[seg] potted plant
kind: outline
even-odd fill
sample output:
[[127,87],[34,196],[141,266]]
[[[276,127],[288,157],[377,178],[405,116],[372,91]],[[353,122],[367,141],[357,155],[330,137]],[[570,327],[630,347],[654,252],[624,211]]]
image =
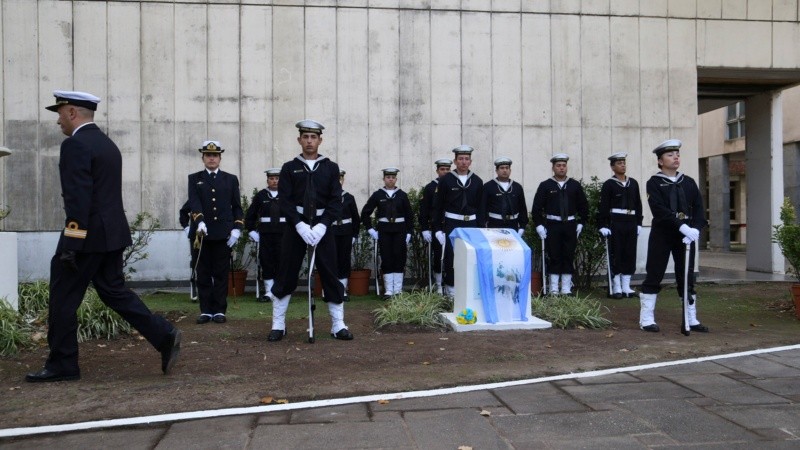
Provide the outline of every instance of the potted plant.
[[778,245],[782,253],[790,265],[788,272],[795,278],[795,283],[791,285],[791,290],[794,302],[795,312],[798,318],[800,318],[800,227],[797,223],[796,213],[793,205],[788,197],[785,197],[780,212],[781,224],[774,226],[774,230],[772,236],[772,241]]
[[[231,265],[228,282],[228,295],[234,297],[243,295],[245,288],[248,271],[247,269],[256,258],[257,249],[255,245],[250,245],[248,233],[243,229],[239,238],[232,248],[231,255]],[[241,201],[242,209],[246,212],[250,205],[250,199],[245,195],[241,195]]]
[[371,269],[369,268],[372,263],[373,255],[373,241],[366,230],[362,228],[352,250],[352,268],[348,283],[349,294],[358,296],[363,295],[367,295],[369,291]]

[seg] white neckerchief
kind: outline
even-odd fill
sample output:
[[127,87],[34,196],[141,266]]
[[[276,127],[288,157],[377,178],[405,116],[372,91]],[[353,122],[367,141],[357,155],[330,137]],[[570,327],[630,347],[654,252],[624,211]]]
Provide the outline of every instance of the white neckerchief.
[[455,173],[456,177],[458,178],[462,185],[466,185],[467,181],[469,178],[471,174],[471,172],[466,173],[468,174],[462,175]]
[[79,126],[73,131],[72,136],[74,136],[77,132],[79,130],[83,127],[90,124],[94,124],[94,122],[88,122]]
[[278,192],[277,190],[273,191],[274,190],[267,189],[268,193],[271,198],[275,198],[278,196]]
[[505,182],[495,179],[495,182],[501,187],[503,191],[508,191],[511,185],[511,181],[509,178],[509,181],[505,181]]
[[609,179],[616,181],[615,182],[622,187],[628,187],[628,186],[630,182],[630,178],[626,176],[625,179],[625,181],[620,181],[615,175],[611,175],[613,176]]
[[380,189],[382,190],[386,193],[389,198],[391,198],[397,193],[399,189],[396,186],[394,189],[390,190],[385,187],[384,187]]

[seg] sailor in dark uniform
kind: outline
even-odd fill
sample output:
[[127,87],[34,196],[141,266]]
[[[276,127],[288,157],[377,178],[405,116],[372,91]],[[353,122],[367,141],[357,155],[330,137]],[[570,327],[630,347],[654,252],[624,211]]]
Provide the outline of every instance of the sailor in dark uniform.
[[[349,301],[347,292],[348,282],[351,272],[351,262],[352,248],[359,233],[360,225],[360,220],[358,208],[356,204],[354,196],[346,191],[342,190],[341,200],[342,206],[342,210],[340,218],[332,223],[332,231],[336,242],[337,262],[337,275],[345,290],[344,301]],[[346,171],[340,169],[340,183],[343,187]]]
[[601,190],[600,199],[596,221],[601,235],[608,239],[610,266],[612,277],[612,297],[619,299],[624,297],[628,298],[636,296],[636,292],[630,287],[631,278],[635,271],[636,261],[637,240],[640,232],[643,218],[641,200],[638,182],[634,179],[626,176],[626,163],[627,153],[623,152],[613,153],[608,159],[614,175],[603,183]]
[[431,227],[437,239],[444,248],[444,264],[443,275],[445,287],[445,294],[452,297],[454,293],[453,248],[448,237],[451,231],[456,228],[473,228],[478,226],[477,217],[478,207],[482,196],[483,184],[482,180],[469,169],[471,162],[471,153],[475,150],[467,145],[462,145],[452,150],[455,155],[456,170],[444,175],[439,181],[439,186],[434,199]]
[[518,183],[510,179],[512,160],[506,157],[501,157],[494,160],[497,177],[484,184],[481,203],[478,213],[478,226],[488,228],[510,228],[516,230],[521,237],[529,221],[523,187]]
[[55,91],[55,104],[45,109],[58,113],[58,123],[63,134],[67,136],[60,147],[59,170],[65,216],[64,228],[60,234],[58,244],[50,265],[50,291],[47,338],[50,351],[43,370],[26,374],[26,382],[70,381],[80,379],[77,313],[88,286],[91,281],[102,302],[119,314],[161,353],[161,369],[166,374],[172,369],[180,353],[181,332],[162,317],[153,314],[135,293],[126,287],[123,272],[123,251],[132,241],[122,199],[122,157],[118,148],[93,121],[100,98],[87,93],[71,91]]
[[696,182],[690,177],[679,172],[681,140],[671,139],[662,143],[652,151],[657,155],[660,171],[649,179],[646,185],[648,201],[653,217],[649,240],[646,267],[646,277],[641,287],[640,302],[640,329],[651,332],[658,332],[659,328],[654,319],[654,310],[661,283],[671,253],[674,263],[678,294],[681,299],[683,295],[685,247],[691,243],[688,278],[688,290],[689,294],[688,317],[691,331],[708,332],[709,328],[697,321],[697,299],[694,287],[694,269],[696,245],[700,235],[700,230],[707,225],[702,198]]
[[270,297],[266,294],[271,288],[278,270],[281,242],[286,226],[286,217],[281,214],[278,191],[280,168],[272,168],[265,171],[267,178],[267,188],[260,191],[254,195],[245,217],[245,223],[251,241],[258,243],[258,261],[261,272],[261,278],[256,282],[265,282],[261,287],[262,294],[258,301],[268,302]]
[[244,223],[240,196],[239,181],[236,176],[220,170],[219,166],[224,150],[218,141],[205,141],[199,149],[205,168],[188,176],[188,186],[189,202],[193,221],[196,225],[196,234],[200,235],[200,245],[196,276],[199,294],[200,315],[195,323],[204,324],[213,321],[218,324],[226,322],[228,276],[230,269],[231,250],[240,236]]
[[[407,194],[396,186],[397,176],[399,169],[392,167],[382,169],[383,175],[384,187],[374,192],[367,201],[361,213],[361,220],[371,237],[378,243],[381,259],[381,270],[384,280],[384,300],[401,292],[407,258],[407,246],[410,242],[413,225],[413,214]],[[377,210],[375,224],[373,224],[372,213]]]
[[190,254],[190,297],[192,302],[197,302],[198,299],[195,268],[198,256],[198,249],[193,245],[195,237],[195,230],[192,229],[191,213],[188,200],[187,200],[180,209],[179,214],[179,222],[189,242]]
[[437,178],[433,180],[424,187],[420,198],[418,218],[423,239],[431,246],[431,266],[437,293],[442,295],[442,281],[441,264],[442,246],[437,239],[432,239],[431,219],[433,208],[433,200],[439,184],[439,180],[443,176],[450,172],[453,161],[449,159],[440,159],[435,162]]
[[353,335],[344,323],[344,288],[337,276],[335,239],[328,229],[341,215],[342,203],[341,199],[342,189],[339,179],[340,169],[336,163],[318,153],[318,148],[321,144],[323,125],[313,120],[303,120],[296,124],[300,134],[297,140],[302,150],[301,154],[283,165],[280,173],[279,194],[282,213],[295,231],[290,228],[284,234],[281,249],[281,262],[275,283],[269,293],[273,303],[272,328],[268,337],[268,341],[280,341],[286,333],[285,317],[291,295],[297,286],[299,273],[309,245],[315,248],[315,269],[320,275],[324,296],[332,321],[331,335],[336,339],[351,340]]
[[[547,268],[549,273],[550,293],[554,295],[561,294],[570,295],[572,286],[573,264],[578,238],[588,217],[588,201],[579,182],[567,176],[567,165],[569,158],[565,153],[558,153],[551,158],[552,168],[554,175],[540,184],[535,194],[531,214],[540,238],[545,240],[545,246],[548,258]],[[559,291],[559,278],[561,283],[561,290]]]

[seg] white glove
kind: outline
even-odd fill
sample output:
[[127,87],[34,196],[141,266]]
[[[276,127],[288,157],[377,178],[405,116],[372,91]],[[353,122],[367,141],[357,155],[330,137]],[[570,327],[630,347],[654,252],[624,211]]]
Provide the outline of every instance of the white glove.
[[442,247],[446,246],[445,245],[445,235],[443,231],[437,231],[435,234],[436,239],[437,239]]
[[374,228],[370,228],[368,231],[369,235],[374,239],[372,240],[378,240],[378,233]]
[[188,239],[190,231],[190,227],[186,226],[183,230],[185,234],[185,235]]
[[546,228],[542,225],[540,225],[536,227],[536,229],[537,233],[541,239],[546,239],[547,237],[547,232]]
[[605,227],[601,228],[600,227],[599,231],[602,236],[607,237],[611,235],[611,230]]
[[576,231],[576,236],[578,236],[579,237],[581,233],[583,228],[583,224],[577,224]]
[[523,236],[523,235],[525,231],[525,229],[521,228],[522,229],[518,229],[518,234],[519,236]]
[[322,238],[325,234],[327,230],[327,226],[321,223],[314,225],[311,230],[318,236],[317,242],[318,241],[322,239]]
[[684,237],[682,240],[683,243],[687,245],[691,244],[693,241],[688,237]]
[[203,235],[207,235],[208,233],[208,231],[205,223],[201,221],[198,225],[197,228],[196,233]]
[[698,240],[699,236],[699,230],[692,228],[685,224],[683,224],[679,229],[679,230],[684,236],[688,238],[693,242]]
[[642,226],[637,226],[637,236],[640,235],[642,228]]
[[406,237],[405,241],[406,245],[408,245],[411,239],[411,234],[407,234]]
[[424,242],[430,243],[432,240],[432,234],[430,230],[423,230],[422,233],[423,239],[426,241]]
[[235,245],[241,234],[241,231],[238,229],[232,229],[231,232],[230,236],[227,242],[228,247],[232,247],[231,248]]
[[313,235],[310,226],[304,222],[298,222],[295,226],[296,230],[305,243],[309,245],[314,245],[313,240]]
[[260,236],[258,232],[259,231],[253,230],[249,232],[248,235],[253,242],[258,243],[260,240]]
[[356,239],[354,236],[351,241],[351,245],[355,245]]

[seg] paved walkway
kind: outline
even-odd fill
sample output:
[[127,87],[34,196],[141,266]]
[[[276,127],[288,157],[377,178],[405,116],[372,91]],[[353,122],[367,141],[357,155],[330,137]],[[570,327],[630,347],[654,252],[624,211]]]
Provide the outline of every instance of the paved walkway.
[[[456,449],[462,446],[478,449],[553,448],[726,448],[800,448],[800,345],[782,348],[667,363],[446,390],[409,393],[197,413],[192,416],[177,415],[145,419],[149,424],[121,426],[113,422],[96,424],[107,428],[45,434],[40,430],[0,430],[0,443],[3,449],[65,448],[190,449],[236,448],[241,449],[334,449],[345,448]],[[701,279],[709,280],[717,273],[722,279],[748,281],[770,280],[777,276],[735,270],[743,255],[710,255],[701,256],[701,260],[724,268],[701,266]],[[445,395],[432,395],[441,392],[456,392]]]

